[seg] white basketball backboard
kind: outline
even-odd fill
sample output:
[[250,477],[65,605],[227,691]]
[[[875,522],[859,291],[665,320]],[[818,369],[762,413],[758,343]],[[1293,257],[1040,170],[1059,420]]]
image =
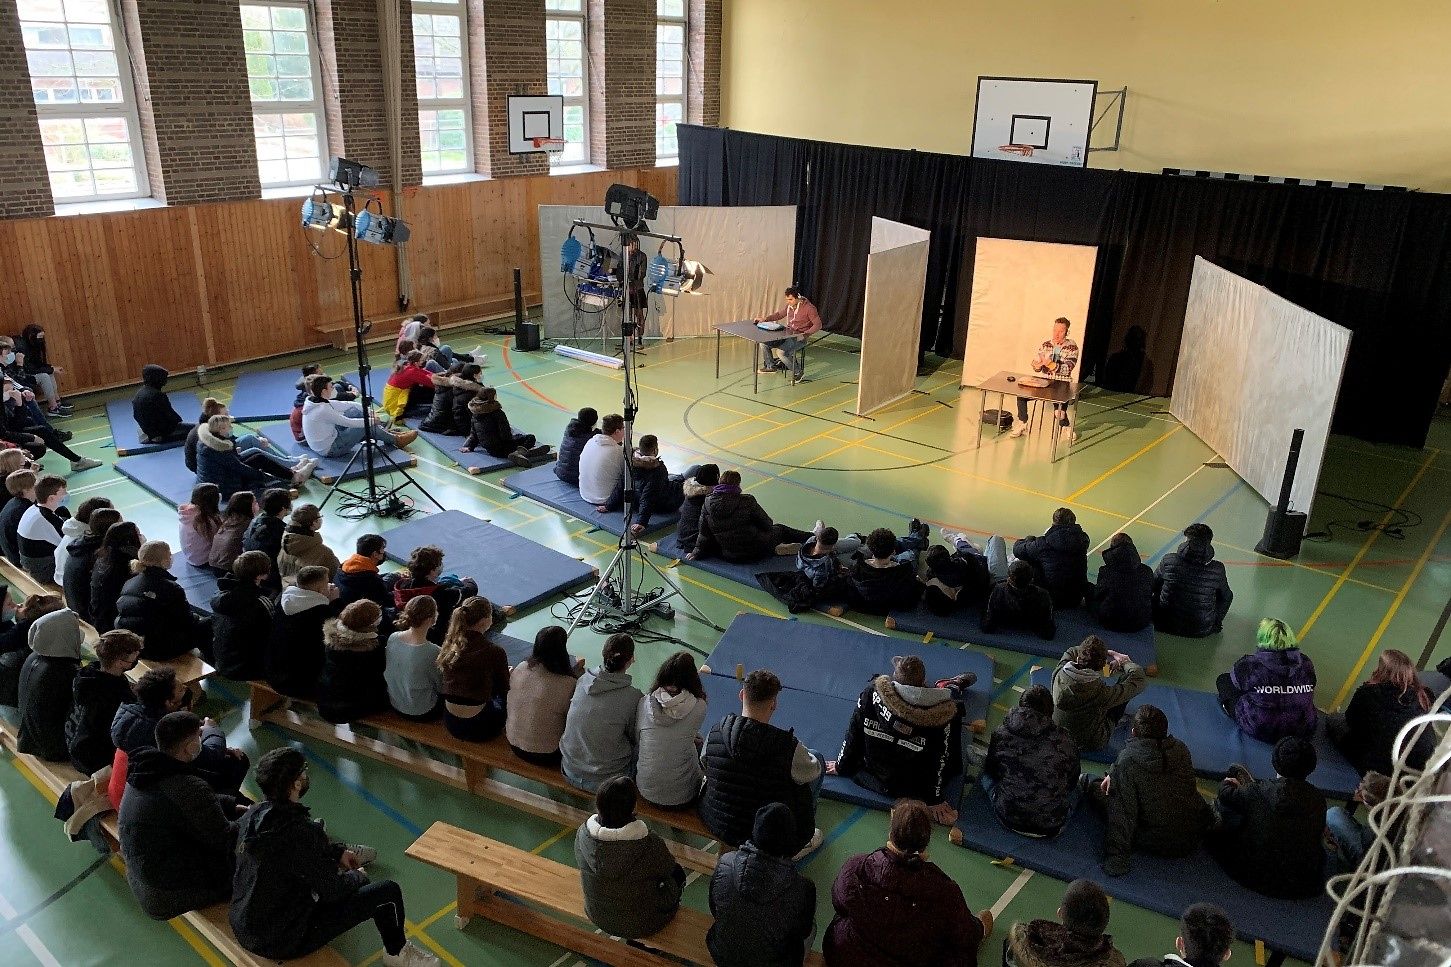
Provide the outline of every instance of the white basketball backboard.
[[509,150],[511,154],[563,151],[565,147],[563,120],[563,97],[558,95],[510,95],[508,99],[507,111]]
[[983,76],[979,80],[972,142],[972,156],[1068,166],[1085,167],[1098,82],[1091,80],[993,77]]

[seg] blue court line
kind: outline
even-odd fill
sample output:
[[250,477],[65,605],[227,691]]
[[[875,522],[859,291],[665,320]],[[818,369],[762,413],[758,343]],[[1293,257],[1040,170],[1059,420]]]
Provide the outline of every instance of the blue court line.
[[850,815],[824,836],[821,844],[806,857],[794,864],[798,870],[813,861],[818,854],[829,845],[838,839],[851,827],[871,811],[864,807],[856,807]]
[[[1237,478],[1235,483],[1222,495],[1197,516],[1191,523],[1200,523],[1209,517],[1243,486],[1243,480]],[[1181,534],[1172,537],[1153,555],[1146,562],[1152,567],[1156,565],[1160,559],[1176,547],[1183,539]]]
[[1021,678],[1030,671],[1034,664],[1041,660],[1035,657],[1027,660],[1015,671],[1001,682],[990,694],[990,705],[1006,692]]

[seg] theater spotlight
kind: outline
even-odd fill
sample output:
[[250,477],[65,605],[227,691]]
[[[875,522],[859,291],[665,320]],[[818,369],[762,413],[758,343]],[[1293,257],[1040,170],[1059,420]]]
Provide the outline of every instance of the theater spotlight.
[[355,219],[355,234],[358,240],[374,244],[398,245],[408,241],[411,233],[406,223],[383,214],[381,203],[376,197],[368,201],[363,210],[358,213]]
[[302,227],[309,228],[336,229],[340,224],[345,213],[342,206],[329,202],[325,196],[318,194],[305,200],[301,209]]
[[707,274],[714,274],[708,267],[697,261],[680,258],[672,262],[661,253],[653,258],[647,271],[647,291],[673,297],[685,294],[700,294]]
[[380,183],[379,173],[371,167],[340,157],[334,157],[331,162],[329,173],[329,179],[340,187],[353,189],[362,188],[377,188]]
[[623,184],[616,183],[607,190],[604,207],[612,222],[618,227],[633,231],[648,230],[648,221],[658,217],[659,209],[659,201],[643,189]]

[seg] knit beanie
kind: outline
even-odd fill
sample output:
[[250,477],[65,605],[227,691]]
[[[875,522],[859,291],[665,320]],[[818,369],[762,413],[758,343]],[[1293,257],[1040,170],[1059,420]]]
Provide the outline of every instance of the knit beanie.
[[158,540],[144,542],[138,550],[137,563],[143,567],[153,566],[165,567],[172,552],[167,542]]
[[755,814],[751,842],[762,852],[773,857],[784,858],[791,857],[799,847],[798,836],[795,819],[789,807],[782,803],[776,802],[763,805]]

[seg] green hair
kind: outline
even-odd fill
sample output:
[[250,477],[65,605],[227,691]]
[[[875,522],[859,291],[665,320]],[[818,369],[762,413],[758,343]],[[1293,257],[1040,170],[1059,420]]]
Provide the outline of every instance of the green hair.
[[1259,648],[1264,649],[1278,651],[1288,650],[1297,647],[1297,641],[1294,631],[1283,621],[1276,618],[1263,618],[1260,623],[1257,630],[1257,643]]

